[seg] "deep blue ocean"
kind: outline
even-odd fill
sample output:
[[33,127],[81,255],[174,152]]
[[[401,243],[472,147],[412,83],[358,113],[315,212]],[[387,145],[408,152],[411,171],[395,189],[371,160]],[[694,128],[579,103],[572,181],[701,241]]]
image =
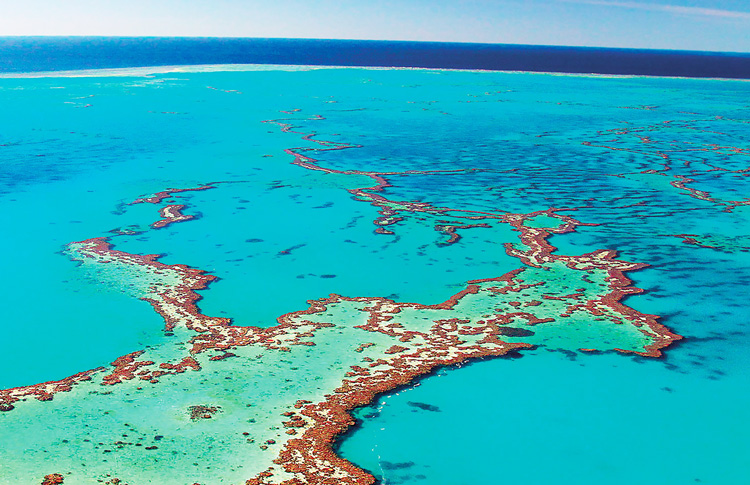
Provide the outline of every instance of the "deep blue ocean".
[[0,37],[0,72],[25,72],[177,65],[222,64],[263,64],[406,67],[521,71],[700,77],[750,78],[750,54],[654,50],[489,44],[389,41],[221,38],[39,37]]

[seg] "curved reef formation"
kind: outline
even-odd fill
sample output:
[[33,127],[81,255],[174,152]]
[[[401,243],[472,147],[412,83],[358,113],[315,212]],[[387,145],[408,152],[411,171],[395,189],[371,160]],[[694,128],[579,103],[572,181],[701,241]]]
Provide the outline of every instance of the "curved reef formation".
[[676,234],[670,236],[682,238],[683,243],[727,253],[746,252],[750,252],[750,236],[743,235],[733,236],[729,236],[718,234]]
[[[723,207],[722,212],[730,212],[739,207],[750,205],[750,199],[732,180],[750,176],[750,170],[747,166],[747,158],[750,154],[750,149],[732,145],[716,143],[715,139],[703,141],[701,136],[709,134],[732,141],[732,137],[728,134],[707,129],[705,119],[669,120],[657,124],[637,126],[598,131],[594,140],[582,141],[584,146],[625,152],[642,157],[647,167],[638,172],[624,173],[615,176],[623,178],[633,178],[659,176],[672,187],[691,197]],[[693,136],[680,139],[674,135],[680,132],[690,132]],[[705,189],[697,189],[693,185],[704,185]],[[634,109],[658,109],[654,106]]]
[[[322,166],[317,159],[305,154],[348,149],[362,147],[360,145],[316,139],[316,132],[297,131],[294,124],[303,121],[321,121],[326,119],[320,115],[306,118],[286,118],[267,120],[263,122],[279,126],[283,132],[301,135],[302,140],[316,144],[319,147],[306,147],[288,148],[283,151],[293,157],[293,164],[311,170],[347,175],[357,175],[369,177],[374,185],[352,188],[347,191],[357,200],[366,201],[379,209],[379,216],[373,222],[376,226],[376,232],[382,234],[394,234],[388,227],[401,221],[409,214],[418,214],[422,217],[430,217],[436,231],[448,235],[448,239],[440,245],[450,245],[461,239],[456,230],[477,227],[490,227],[485,223],[471,224],[466,221],[499,219],[499,215],[495,213],[440,207],[435,207],[428,203],[422,202],[391,200],[382,195],[385,189],[392,186],[388,180],[388,176],[401,176],[471,172],[478,171],[474,169],[444,170],[421,171],[413,170],[398,172],[386,172],[351,170],[339,170]],[[460,218],[462,221],[452,221],[441,219],[450,216]],[[292,110],[283,113],[291,114],[300,110]]]

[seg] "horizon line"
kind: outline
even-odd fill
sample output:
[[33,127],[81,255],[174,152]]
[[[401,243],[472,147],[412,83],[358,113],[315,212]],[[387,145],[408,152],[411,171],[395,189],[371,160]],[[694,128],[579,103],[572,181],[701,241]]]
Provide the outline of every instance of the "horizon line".
[[393,39],[363,39],[288,37],[256,37],[234,36],[145,35],[0,35],[0,40],[9,39],[61,39],[65,38],[88,39],[187,39],[236,40],[284,40],[317,41],[360,42],[396,43],[415,44],[452,44],[486,46],[529,47],[550,48],[565,48],[599,50],[640,51],[650,51],[680,53],[689,53],[710,54],[750,56],[750,52],[736,51],[694,50],[683,49],[648,47],[650,48],[577,45],[549,44],[525,44],[461,41],[432,41]]

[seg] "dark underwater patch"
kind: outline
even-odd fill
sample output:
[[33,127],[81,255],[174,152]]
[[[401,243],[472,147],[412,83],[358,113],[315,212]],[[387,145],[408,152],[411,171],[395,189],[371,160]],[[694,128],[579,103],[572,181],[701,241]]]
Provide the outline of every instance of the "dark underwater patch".
[[415,463],[410,461],[408,462],[393,463],[395,462],[382,461],[380,464],[384,470],[396,470],[405,469],[413,467]]
[[427,411],[436,412],[441,412],[440,407],[436,406],[426,403],[410,401],[406,403],[409,404],[407,405],[414,407]]

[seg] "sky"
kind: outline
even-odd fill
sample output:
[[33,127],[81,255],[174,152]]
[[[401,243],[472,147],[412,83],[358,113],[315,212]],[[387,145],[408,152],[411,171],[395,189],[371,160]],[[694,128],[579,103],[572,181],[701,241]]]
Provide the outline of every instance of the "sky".
[[405,40],[645,48],[737,52],[750,52],[750,0],[345,0],[0,0],[0,36],[40,35],[172,36],[247,37]]

